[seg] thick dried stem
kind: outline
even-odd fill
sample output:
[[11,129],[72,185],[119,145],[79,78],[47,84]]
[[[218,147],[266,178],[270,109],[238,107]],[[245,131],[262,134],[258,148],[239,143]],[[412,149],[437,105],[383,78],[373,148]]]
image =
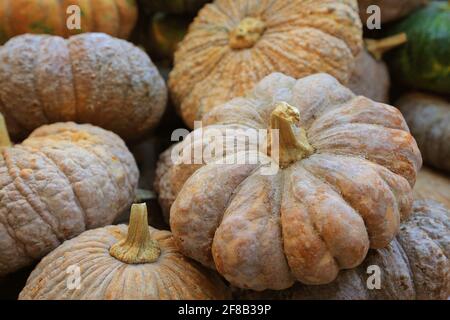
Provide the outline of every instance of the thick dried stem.
[[0,148],[9,147],[13,146],[12,145],[7,128],[5,120],[2,114],[0,112]]
[[300,115],[297,109],[285,102],[277,102],[275,108],[272,112],[270,118],[270,129],[271,133],[270,138],[270,155],[274,158],[274,154],[278,154],[278,159],[273,159],[283,168],[288,166],[293,163],[309,156],[314,152],[314,148],[309,143],[307,138],[306,131],[302,128],[298,127],[300,120]]
[[110,248],[110,255],[127,264],[138,264],[151,263],[157,261],[161,252],[158,242],[152,239],[151,238],[148,225],[147,210],[146,203],[141,204],[134,204],[131,209],[130,222],[129,222],[127,238],[117,243]]
[[381,60],[384,54],[385,53],[407,42],[408,41],[406,33],[399,33],[399,34],[392,36],[379,40],[369,39],[365,39],[365,43],[367,51],[377,60]]
[[257,18],[251,17],[247,17],[242,19],[237,27],[230,32],[229,37],[229,43],[231,48],[236,49],[242,49],[249,48],[253,47],[262,35],[266,28],[266,24],[261,20]]

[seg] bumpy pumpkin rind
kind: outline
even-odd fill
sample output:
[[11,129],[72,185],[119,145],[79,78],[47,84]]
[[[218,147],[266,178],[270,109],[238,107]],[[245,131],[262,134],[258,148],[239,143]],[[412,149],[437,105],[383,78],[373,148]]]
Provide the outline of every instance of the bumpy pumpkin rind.
[[186,124],[193,129],[194,120],[201,120],[203,115],[217,105],[239,96],[243,96],[262,78],[273,72],[280,72],[298,78],[319,72],[328,72],[343,83],[347,83],[351,74],[355,57],[362,48],[362,28],[358,13],[357,2],[353,0],[325,1],[257,0],[218,0],[204,6],[189,28],[188,34],[179,45],[175,54],[174,67],[169,78],[169,86],[172,98]]
[[[422,163],[420,153],[401,114],[396,108],[355,95],[330,75],[318,74],[297,80],[279,73],[274,73],[262,80],[246,98],[237,98],[215,108],[205,115],[203,131],[195,130],[177,146],[177,150],[192,150],[197,143],[220,152],[202,165],[179,164],[180,159],[171,159],[177,164],[170,169],[177,171],[176,177],[181,177],[170,187],[176,199],[171,208],[170,217],[171,229],[182,252],[205,265],[217,269],[232,285],[256,290],[288,288],[296,280],[309,284],[322,284],[331,282],[341,269],[354,268],[362,262],[369,248],[386,247],[398,232],[401,219],[408,217],[412,203],[412,188]],[[252,164],[241,160],[259,151],[260,144],[249,144],[238,150],[225,142],[226,150],[217,149],[216,142],[192,140],[196,135],[206,137],[214,132],[214,136],[227,134],[226,139],[244,139],[241,133],[227,129],[268,129],[269,118],[280,102],[294,106],[300,115],[299,127],[305,130],[307,139],[314,150],[312,154],[292,163],[270,175],[261,173],[267,164],[276,165],[273,160],[265,155]],[[233,165],[219,164],[227,156],[239,159]]]
[[43,35],[24,35],[13,38],[0,48],[0,110],[5,116],[11,136],[23,136],[41,125],[61,121],[73,121],[93,124],[115,132],[126,139],[135,139],[143,135],[150,129],[156,126],[164,111],[167,99],[167,91],[164,81],[147,55],[129,42],[98,33],[89,33],[71,37],[66,40],[60,37]]
[[[446,300],[450,295],[450,226],[448,218],[450,211],[439,203],[432,201],[415,201],[412,216],[403,223],[399,234],[386,248],[370,251],[364,263],[356,269],[343,271],[333,283],[327,285],[313,286],[306,286],[298,284],[284,291],[272,291],[257,292],[235,289],[235,297],[241,299],[264,299],[301,300],[305,299],[360,300]],[[368,289],[368,284],[374,284],[369,277],[373,275],[373,270],[368,272],[370,266],[377,266],[380,270],[380,289]]]
[[[30,276],[25,287],[20,294],[19,299],[26,300],[66,300],[70,299],[79,300],[144,300],[148,299],[157,300],[192,299],[200,300],[207,299],[226,299],[230,298],[229,290],[217,275],[184,257],[176,248],[170,232],[162,231],[149,227],[152,239],[158,242],[161,252],[157,261],[153,263],[135,264],[126,264],[110,255],[110,248],[127,234],[128,227],[124,225],[106,227],[86,232],[74,239],[67,241],[43,259]],[[81,269],[80,278],[80,289],[68,289],[67,284],[67,269],[72,266],[77,266]]]
[[450,211],[450,177],[442,173],[427,167],[423,167],[419,172],[417,176],[417,180],[413,190],[414,194],[414,199],[421,200],[425,200],[429,199],[440,203],[446,206]]
[[409,93],[400,98],[396,103],[398,107],[404,115],[410,129],[417,142],[425,163],[439,169],[450,172],[450,103],[444,99],[437,96],[419,93]]
[[[20,0],[2,0],[0,4],[0,45],[15,36],[28,33],[35,34],[49,34],[67,37],[84,32],[103,32],[119,38],[127,38],[136,24],[138,14],[135,0],[42,0],[38,1]],[[67,12],[70,5],[77,5],[80,9],[80,25],[81,29],[69,29],[67,24],[75,21],[72,17],[74,11]]]
[[41,127],[33,132],[23,143],[10,148],[1,148],[0,166],[0,275],[7,274],[27,265],[45,255],[66,240],[72,238],[86,230],[110,224],[132,203],[137,186],[139,173],[133,157],[121,139],[115,134],[90,125],[77,125],[73,123],[58,123]]

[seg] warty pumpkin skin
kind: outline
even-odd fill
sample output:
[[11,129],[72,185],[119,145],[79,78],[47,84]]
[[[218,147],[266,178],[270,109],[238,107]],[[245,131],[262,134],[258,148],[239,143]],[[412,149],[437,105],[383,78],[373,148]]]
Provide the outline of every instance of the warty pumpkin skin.
[[[49,34],[67,37],[84,32],[103,32],[119,38],[127,38],[136,24],[138,12],[136,4],[134,0],[0,0],[0,44],[15,36],[28,33],[37,34]],[[67,27],[67,20],[70,16],[65,12],[70,5],[78,5],[81,11],[81,30],[69,30]]]
[[372,5],[376,5],[380,7],[381,15],[381,22],[385,23],[397,20],[407,15],[413,11],[428,3],[428,0],[394,0],[396,1],[388,0],[358,0],[361,20],[365,25],[369,16],[367,12],[367,8]]
[[[286,290],[257,292],[236,290],[235,294],[238,299],[257,299],[322,300],[327,299],[340,300],[446,300],[450,295],[450,224],[448,218],[450,211],[439,203],[432,201],[415,201],[411,217],[402,224],[398,235],[385,249],[371,250],[363,264],[355,269],[343,271],[333,283],[327,285],[313,286],[306,286],[298,284]],[[368,266],[379,266],[381,273],[380,289],[367,289],[367,278],[374,273],[368,271]]]
[[285,0],[273,1],[227,0],[217,0],[210,4],[205,5],[190,26],[186,37],[179,43],[174,60],[174,67],[169,77],[169,86],[172,98],[186,124],[192,128],[194,120],[201,120],[203,115],[215,106],[238,96],[243,96],[262,78],[273,72],[282,72],[293,77],[298,78],[320,72],[328,72],[343,83],[348,83],[353,67],[354,58],[362,48],[362,28],[358,13],[357,1],[351,0],[327,1]]
[[22,143],[11,147],[4,142],[0,149],[0,276],[7,274],[27,265],[40,258],[61,244],[64,240],[72,238],[86,230],[110,224],[132,203],[137,186],[139,173],[133,157],[121,139],[116,135],[100,128],[89,125],[79,125],[72,123],[58,123],[38,128]]
[[167,98],[167,90],[164,81],[156,68],[145,52],[126,41],[114,38],[102,33],[87,33],[71,37],[66,40],[58,36],[38,35],[22,35],[9,40],[0,50],[0,110],[5,116],[11,136],[23,136],[42,125],[55,122],[70,121],[93,124],[112,131],[127,139],[137,139],[157,125],[165,109]]
[[[170,225],[176,241],[182,252],[205,265],[216,269],[232,284],[238,287],[256,290],[289,288],[296,280],[308,284],[325,284],[334,280],[340,269],[354,268],[362,262],[369,248],[384,248],[395,237],[400,225],[400,220],[408,216],[412,203],[412,192],[417,172],[421,166],[420,152],[401,114],[396,108],[355,95],[330,75],[318,74],[297,80],[279,73],[274,73],[262,80],[246,98],[237,98],[215,108],[204,116],[202,134],[197,130],[190,134],[175,150],[171,187],[176,197],[170,212]],[[212,132],[226,133],[228,129],[269,129],[269,140],[274,129],[280,129],[279,159],[271,157],[271,152],[261,153],[257,162],[240,164],[220,164],[213,161],[202,165],[179,164],[182,159],[198,144],[216,151],[215,143],[221,144],[219,137],[209,144],[207,137]],[[225,157],[251,157],[266,144],[263,140],[262,144],[249,143],[238,148],[227,143],[224,151],[218,151],[212,160],[223,161]],[[262,174],[262,169],[277,163],[281,166],[275,174]],[[225,139],[246,139],[238,132],[229,131]],[[196,135],[204,137],[203,141],[191,139]]]
[[[80,300],[122,300],[133,299],[137,300],[152,299],[160,300],[187,299],[229,299],[231,295],[224,283],[215,273],[202,267],[195,262],[186,258],[177,250],[170,232],[158,230],[148,226],[145,204],[132,206],[130,225],[109,226],[88,231],[73,239],[66,242],[43,259],[31,274],[25,287],[20,294],[19,299],[26,300],[65,300],[69,299]],[[70,266],[76,266],[80,268],[80,288],[71,290],[67,286],[67,271]]]
[[423,157],[425,163],[435,168],[450,172],[450,103],[441,97],[415,92],[403,96],[395,103],[403,113],[412,133],[415,138],[422,153]]

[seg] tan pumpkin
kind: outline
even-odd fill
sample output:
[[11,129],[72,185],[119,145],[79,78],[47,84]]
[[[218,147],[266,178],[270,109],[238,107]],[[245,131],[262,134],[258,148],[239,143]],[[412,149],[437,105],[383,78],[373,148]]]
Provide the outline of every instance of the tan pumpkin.
[[36,35],[24,35],[13,38],[0,48],[0,111],[4,114],[11,134],[15,137],[25,135],[34,129],[44,124],[63,121],[72,121],[93,124],[115,132],[127,139],[139,138],[158,123],[165,109],[167,97],[167,91],[164,81],[147,55],[141,50],[128,42],[99,33],[87,33],[71,37],[66,40],[58,36]]
[[[37,34],[49,34],[67,37],[84,32],[103,32],[116,37],[127,38],[131,32],[137,20],[137,8],[135,0],[0,0],[0,44],[15,36],[28,33]],[[80,24],[81,30],[76,29],[70,30],[67,26],[67,21],[73,13],[72,10],[69,15],[66,10],[72,5],[76,5],[81,9],[80,20]]]
[[372,11],[368,14],[367,10],[369,6],[374,5],[378,6],[380,9],[380,14],[381,22],[385,23],[397,20],[407,15],[413,11],[427,4],[428,0],[366,0],[358,0],[361,19],[364,25],[370,16],[371,16],[375,13]]
[[[271,291],[257,292],[236,290],[236,297],[243,299],[288,299],[301,300],[305,299],[360,300],[446,300],[450,295],[450,223],[448,219],[450,211],[439,203],[432,201],[415,201],[412,214],[409,220],[404,222],[397,237],[385,249],[371,250],[363,264],[355,269],[343,271],[332,284],[317,286],[308,286],[297,284],[285,291]],[[380,289],[368,289],[368,284],[374,284],[369,277],[374,275],[373,268],[369,270],[369,266],[377,266],[380,270]]]
[[[109,226],[85,232],[76,238],[66,242],[43,259],[30,276],[25,287],[20,294],[19,299],[26,300],[46,300],[63,299],[104,300],[108,299],[117,300],[134,299],[138,300],[151,299],[163,300],[170,299],[226,299],[230,297],[229,289],[217,275],[184,257],[176,248],[171,233],[167,231],[161,231],[148,226],[147,219],[147,212],[145,204],[132,206],[130,225]],[[68,288],[67,283],[68,271],[70,267],[80,270],[80,288]]]
[[139,173],[134,159],[121,139],[115,134],[90,125],[79,125],[72,123],[59,123],[41,127],[33,132],[22,144],[10,146],[2,117],[0,117],[0,153],[0,276],[7,274],[27,265],[42,257],[65,241],[89,229],[111,224],[118,215],[126,210],[133,200],[138,181]]
[[419,171],[417,176],[417,180],[413,190],[415,199],[424,200],[433,200],[440,203],[444,205],[450,210],[450,177],[444,174],[430,168],[424,167]]
[[356,0],[327,1],[323,0],[310,1],[304,0],[255,1],[247,0],[217,0],[204,6],[189,28],[187,35],[179,44],[175,54],[174,67],[169,77],[169,86],[172,98],[186,124],[192,128],[194,120],[200,120],[204,114],[215,106],[236,97],[245,95],[262,78],[273,72],[282,72],[293,77],[297,78],[320,72],[328,72],[343,83],[348,83],[353,67],[354,58],[362,49],[362,29]]
[[[318,74],[297,80],[279,73],[275,73],[262,80],[246,98],[237,98],[215,108],[204,117],[204,127],[192,133],[176,148],[170,188],[176,197],[170,212],[170,225],[176,241],[182,252],[205,265],[218,270],[229,282],[238,287],[256,290],[289,288],[296,280],[308,284],[324,284],[335,280],[340,269],[354,268],[363,261],[369,248],[384,248],[394,238],[399,229],[400,220],[408,216],[412,203],[412,192],[417,172],[421,166],[420,152],[401,114],[396,108],[356,96],[330,75]],[[212,157],[194,165],[183,163],[201,145],[212,152]],[[259,142],[250,141],[242,133],[233,129],[251,130],[257,129],[269,133]],[[268,166],[279,170],[267,172]],[[217,148],[224,144],[226,149]],[[280,139],[275,140],[278,131]],[[243,144],[239,140],[249,141]]]
[[411,132],[415,138],[422,153],[423,157],[425,163],[431,166],[445,171],[450,173],[450,103],[443,98],[427,94],[413,92],[403,96],[395,103],[402,112],[411,130]]

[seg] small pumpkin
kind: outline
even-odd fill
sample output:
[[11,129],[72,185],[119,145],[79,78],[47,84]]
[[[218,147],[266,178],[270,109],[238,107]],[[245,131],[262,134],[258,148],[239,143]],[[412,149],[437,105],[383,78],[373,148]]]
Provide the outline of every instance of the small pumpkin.
[[[256,290],[289,288],[296,280],[308,284],[324,284],[335,280],[340,269],[354,268],[363,261],[369,248],[384,248],[395,237],[400,225],[400,220],[408,216],[412,203],[412,190],[417,172],[421,166],[420,152],[400,112],[394,107],[374,102],[364,97],[357,97],[329,74],[317,74],[297,80],[279,73],[275,73],[262,80],[246,98],[237,98],[215,108],[203,117],[203,128],[194,131],[173,151],[180,158],[172,158],[175,164],[170,187],[176,198],[170,210],[170,225],[178,246],[183,253],[209,267],[215,268],[234,286]],[[185,157],[196,154],[197,146],[214,153],[210,160],[184,163]],[[242,143],[238,140],[247,141],[247,136],[241,133],[256,129],[267,133],[265,141]],[[279,169],[267,173],[267,166]],[[219,145],[225,145],[225,150],[218,149]],[[278,131],[280,139],[275,140]]]
[[415,10],[427,4],[429,0],[394,0],[396,1],[388,0],[358,0],[361,19],[364,25],[372,14],[373,16],[373,11],[369,14],[367,10],[369,6],[374,5],[380,7],[381,21],[383,23],[391,22],[397,20],[406,16]]
[[100,128],[89,125],[79,125],[72,123],[58,123],[38,128],[21,144],[13,146],[9,143],[4,122],[0,121],[1,152],[0,157],[0,277],[30,264],[60,245],[63,241],[74,237],[86,230],[110,224],[132,203],[137,186],[139,173],[133,157],[121,139],[116,135]]
[[401,32],[405,32],[409,40],[406,44],[390,52],[386,57],[390,67],[391,73],[396,81],[408,87],[426,90],[438,93],[450,94],[450,2],[444,1],[432,1],[429,5],[424,8],[419,10],[389,29],[389,33],[393,34]]
[[[176,248],[171,234],[167,231],[161,231],[148,226],[146,204],[136,204],[132,207],[129,225],[109,226],[85,232],[76,238],[67,241],[43,259],[31,274],[25,287],[20,294],[19,299],[24,300],[65,300],[69,299],[82,300],[121,300],[132,299],[136,300],[153,299],[159,300],[188,299],[226,299],[230,297],[229,290],[218,276],[212,272],[185,258]],[[71,266],[80,268],[80,288],[67,288],[67,271]]]
[[413,190],[415,199],[427,200],[428,199],[436,201],[441,203],[447,207],[450,211],[450,178],[446,175],[429,168],[423,167],[418,174],[416,183]]
[[194,14],[203,6],[207,3],[212,1],[210,0],[139,0],[147,12],[151,13],[158,12],[158,11],[173,14]]
[[[103,32],[119,38],[127,38],[136,24],[138,12],[135,0],[2,0],[0,3],[0,44],[15,36],[28,33],[39,34],[50,34],[65,37],[84,32]],[[66,11],[70,5],[77,5],[81,11],[80,30],[76,29],[70,30],[67,26],[67,22],[69,15]]]
[[167,98],[167,91],[165,83],[152,62],[144,52],[130,43],[101,33],[87,33],[71,37],[66,40],[58,36],[38,35],[24,35],[13,38],[0,48],[0,111],[5,117],[12,136],[23,136],[44,124],[63,121],[72,121],[93,124],[115,132],[127,139],[137,139],[157,125],[165,109]]
[[[361,300],[447,300],[450,295],[450,224],[448,218],[450,211],[439,203],[432,201],[415,201],[412,214],[409,220],[404,222],[397,237],[385,249],[371,250],[363,264],[356,269],[344,271],[332,284],[317,286],[306,286],[298,284],[284,291],[274,291],[256,292],[236,290],[236,296],[241,299],[283,299],[302,300],[306,299]],[[374,271],[368,272],[370,266],[376,266],[381,269],[380,289],[368,289],[369,277]]]
[[356,0],[327,1],[323,0],[310,1],[304,0],[293,1],[289,0],[270,1],[230,0],[217,0],[203,8],[190,26],[186,37],[179,43],[174,60],[174,67],[169,76],[169,86],[172,99],[186,124],[192,129],[195,120],[201,120],[203,115],[217,105],[239,96],[243,96],[261,79],[273,72],[280,72],[298,78],[319,72],[327,72],[345,84],[349,81],[353,67],[354,59],[362,48],[362,26],[358,14],[358,8]]
[[424,162],[430,166],[450,172],[450,103],[443,98],[427,94],[413,92],[403,96],[395,103],[403,113],[412,133],[416,140],[423,156]]

